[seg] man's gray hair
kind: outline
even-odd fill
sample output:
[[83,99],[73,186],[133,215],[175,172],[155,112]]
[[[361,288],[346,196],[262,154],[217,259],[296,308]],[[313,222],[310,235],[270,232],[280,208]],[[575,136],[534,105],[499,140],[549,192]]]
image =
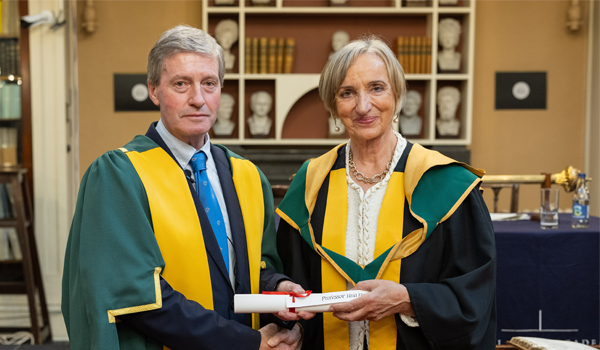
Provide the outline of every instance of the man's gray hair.
[[201,30],[187,25],[179,25],[163,33],[151,50],[148,56],[148,63],[147,67],[148,83],[153,86],[159,86],[165,60],[179,53],[199,53],[207,56],[216,58],[219,65],[219,80],[222,88],[224,82],[225,66],[223,50],[213,37]]
[[396,100],[395,115],[399,114],[405,100],[406,94],[406,83],[403,69],[393,51],[380,39],[372,34],[353,41],[349,43],[330,57],[325,66],[321,74],[319,84],[319,94],[325,106],[326,110],[335,117],[338,117],[335,99],[339,89],[344,80],[349,69],[354,63],[359,56],[370,53],[375,54],[385,63],[392,90]]

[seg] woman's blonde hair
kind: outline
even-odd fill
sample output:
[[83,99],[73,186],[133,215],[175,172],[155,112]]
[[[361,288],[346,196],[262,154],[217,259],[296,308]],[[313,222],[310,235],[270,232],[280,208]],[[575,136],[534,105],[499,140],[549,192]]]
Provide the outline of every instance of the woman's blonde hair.
[[350,42],[341,49],[332,55],[327,62],[321,74],[319,84],[319,94],[328,112],[337,118],[337,111],[335,99],[339,89],[344,80],[349,69],[358,57],[364,54],[372,53],[376,55],[385,63],[393,93],[396,99],[396,108],[395,115],[399,114],[406,97],[406,83],[403,69],[397,58],[387,44],[377,37],[373,35],[369,35]]

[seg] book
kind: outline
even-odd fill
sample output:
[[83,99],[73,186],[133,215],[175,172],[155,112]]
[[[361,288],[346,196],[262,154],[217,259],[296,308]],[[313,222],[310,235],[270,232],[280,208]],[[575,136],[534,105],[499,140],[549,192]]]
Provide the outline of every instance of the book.
[[405,62],[406,58],[405,59],[404,44],[404,37],[398,37],[397,40],[397,56],[399,61],[406,74],[406,66]]
[[264,37],[261,37],[259,43],[260,48],[259,57],[259,69],[258,73],[262,74],[266,74],[268,71],[268,38]]
[[19,2],[17,1],[2,1],[2,8],[0,24],[1,25],[0,30],[3,35],[10,36],[18,36],[20,27],[20,19],[18,10]]
[[287,38],[286,41],[285,52],[284,65],[284,69],[283,73],[287,74],[292,73],[293,62],[294,58],[295,43],[295,39],[293,38]]
[[277,43],[277,57],[276,62],[277,66],[276,73],[283,73],[283,63],[285,44],[285,39],[283,38],[278,38]]
[[13,259],[18,260],[22,260],[23,256],[22,255],[22,251],[19,242],[19,240],[16,229],[12,228],[6,228],[4,230],[8,236],[8,238],[10,246],[10,252]]
[[256,38],[252,38],[252,64],[250,73],[254,74],[258,73],[258,62],[259,56],[258,58],[259,50],[259,38],[254,37]]
[[252,61],[251,62],[252,54],[252,39],[250,38],[245,38],[245,42],[244,47],[245,47],[244,62],[244,73],[246,74],[250,73],[251,69]]
[[528,337],[513,337],[508,343],[514,346],[519,349],[524,350],[583,350],[596,349],[590,346],[574,342],[568,341],[549,339],[544,338]]
[[0,196],[1,196],[1,200],[3,204],[4,214],[4,218],[11,219],[15,217],[12,212],[13,211],[11,206],[10,203],[8,191],[8,185],[10,184],[2,184]]
[[409,42],[409,50],[408,48],[409,54],[409,73],[414,74],[416,71],[416,49],[417,51],[416,42],[416,37],[410,37]]
[[433,38],[430,37],[426,38],[425,49],[425,73],[430,75],[431,71],[431,64],[432,44],[432,39]]
[[[0,184],[0,219],[8,219],[4,205],[4,201],[3,201],[1,196],[3,191],[4,191],[4,184]],[[2,160],[0,156],[0,165],[2,162]],[[1,152],[0,155],[1,157]]]
[[0,261],[6,260],[10,260],[11,258],[10,245],[9,240],[8,233],[6,229],[0,229]]
[[420,37],[421,41],[419,47],[419,63],[420,69],[419,73],[421,74],[425,74],[426,72],[426,50],[427,52],[426,46],[427,38],[425,37]]
[[268,67],[267,71],[270,75],[271,74],[277,73],[277,38],[269,38],[268,51]]
[[10,217],[12,218],[16,218],[17,216],[15,204],[14,199],[13,185],[7,183],[6,185],[5,183],[6,195],[8,199]]
[[422,64],[421,60],[423,55],[422,50],[423,43],[422,42],[422,37],[415,37],[415,52],[414,50],[415,58],[415,68],[414,73],[418,74],[422,73]]

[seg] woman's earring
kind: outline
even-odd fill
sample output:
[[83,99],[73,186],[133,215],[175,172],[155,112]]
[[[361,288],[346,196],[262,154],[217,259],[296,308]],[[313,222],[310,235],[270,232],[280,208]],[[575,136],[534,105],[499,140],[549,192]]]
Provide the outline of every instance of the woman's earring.
[[335,127],[335,132],[339,132],[340,130],[339,126],[337,126],[337,118],[334,119]]
[[396,115],[393,120],[394,123],[397,123],[398,121],[398,115]]

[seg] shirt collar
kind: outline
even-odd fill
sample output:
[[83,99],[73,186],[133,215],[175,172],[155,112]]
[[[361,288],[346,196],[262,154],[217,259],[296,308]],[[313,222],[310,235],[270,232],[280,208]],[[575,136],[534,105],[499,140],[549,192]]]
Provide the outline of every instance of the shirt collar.
[[210,144],[210,138],[207,132],[205,135],[203,147],[199,150],[197,150],[190,145],[178,139],[169,132],[160,119],[156,126],[156,130],[167,146],[171,151],[182,168],[185,168],[188,164],[192,156],[199,151],[204,151],[208,159],[211,159]]

